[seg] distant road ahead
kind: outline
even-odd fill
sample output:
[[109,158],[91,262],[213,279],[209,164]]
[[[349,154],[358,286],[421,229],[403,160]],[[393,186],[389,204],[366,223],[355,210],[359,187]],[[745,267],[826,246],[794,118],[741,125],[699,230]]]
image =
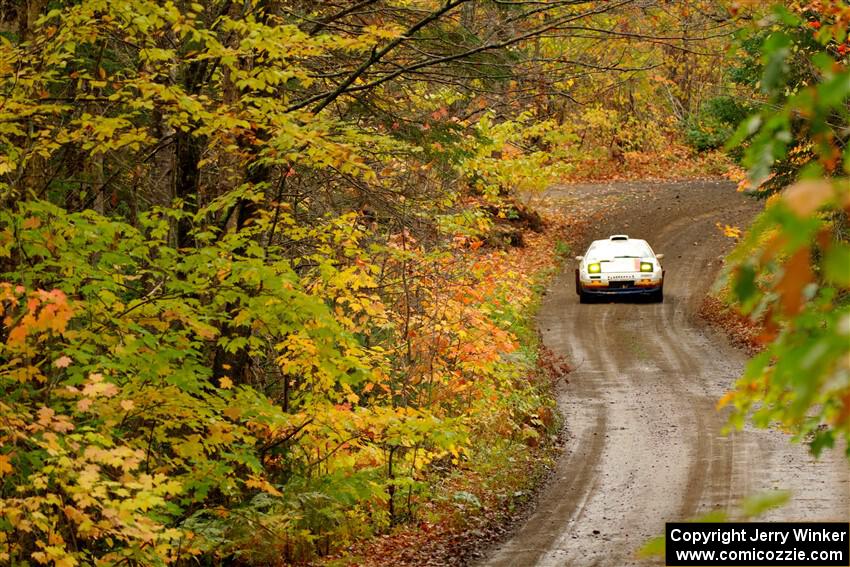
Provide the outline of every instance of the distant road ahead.
[[559,404],[567,423],[568,441],[550,486],[543,492],[536,511],[511,539],[493,551],[481,565],[525,567],[537,566],[616,567],[644,564],[633,555],[646,539],[663,533],[664,522],[689,518],[719,508],[733,507],[743,496],[776,487],[794,490],[792,504],[771,513],[767,520],[845,520],[850,519],[850,467],[839,450],[817,462],[780,432],[749,429],[728,437],[719,435],[726,418],[715,411],[715,403],[741,373],[747,357],[697,320],[695,312],[720,268],[720,259],[732,244],[716,227],[717,222],[746,226],[758,207],[725,182],[689,182],[568,186],[551,189],[548,196],[565,207],[581,206],[607,210],[605,221],[588,238],[603,238],[616,232],[647,239],[657,253],[665,253],[665,303],[659,304],[611,302],[580,305],[574,291],[573,262],[568,262],[562,275],[553,282],[538,318],[546,345],[579,366],[559,393]]

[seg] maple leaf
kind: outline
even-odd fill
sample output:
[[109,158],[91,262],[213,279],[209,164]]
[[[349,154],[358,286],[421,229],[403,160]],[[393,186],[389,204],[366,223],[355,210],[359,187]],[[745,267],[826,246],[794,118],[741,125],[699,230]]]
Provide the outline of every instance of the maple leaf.
[[38,228],[41,224],[41,220],[37,217],[30,217],[25,219],[22,225],[24,229],[33,229]]
[[67,368],[73,360],[67,356],[63,356],[55,360],[53,364],[57,368]]
[[245,481],[245,485],[250,488],[255,488],[272,495],[277,496],[282,496],[282,493],[266,480],[255,476],[251,476],[248,480]]
[[75,428],[69,417],[66,415],[58,415],[54,421],[52,422],[51,427],[54,431],[61,433],[67,433],[75,429]]
[[10,346],[22,345],[25,341],[28,334],[28,329],[24,324],[19,324],[12,329],[9,334],[7,341]]
[[43,426],[48,426],[55,415],[55,411],[51,408],[43,406],[37,411],[38,419],[38,423]]

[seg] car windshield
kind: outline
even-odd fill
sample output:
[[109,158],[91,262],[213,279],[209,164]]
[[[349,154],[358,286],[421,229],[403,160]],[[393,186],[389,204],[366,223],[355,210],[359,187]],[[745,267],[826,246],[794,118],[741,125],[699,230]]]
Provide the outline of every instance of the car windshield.
[[587,255],[588,262],[595,262],[620,258],[644,258],[653,256],[651,250],[645,241],[637,240],[617,240],[615,241],[606,241],[593,245],[588,251]]

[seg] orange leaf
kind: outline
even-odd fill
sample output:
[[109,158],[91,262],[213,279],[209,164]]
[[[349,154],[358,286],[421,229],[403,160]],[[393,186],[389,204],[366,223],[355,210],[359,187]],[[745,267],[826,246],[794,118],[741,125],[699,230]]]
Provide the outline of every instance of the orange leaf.
[[785,270],[781,280],[775,289],[780,293],[783,309],[786,315],[794,315],[800,312],[803,306],[803,298],[802,293],[805,286],[814,279],[810,264],[810,252],[808,247],[803,247],[796,252],[785,265]]
[[250,488],[256,488],[274,496],[282,496],[282,493],[278,490],[266,480],[258,477],[253,476],[246,480],[245,485]]
[[13,468],[8,460],[10,460],[9,455],[0,454],[0,477],[13,472]]
[[726,406],[730,401],[732,401],[735,396],[735,392],[731,391],[728,391],[717,401],[716,406],[716,410],[719,410]]
[[786,189],[783,193],[783,200],[791,209],[794,212],[800,216],[809,216],[822,206],[833,196],[834,192],[832,186],[828,181],[822,180],[809,180],[799,182]]
[[24,229],[31,229],[38,228],[41,224],[40,218],[35,217],[29,217],[23,221],[22,225]]

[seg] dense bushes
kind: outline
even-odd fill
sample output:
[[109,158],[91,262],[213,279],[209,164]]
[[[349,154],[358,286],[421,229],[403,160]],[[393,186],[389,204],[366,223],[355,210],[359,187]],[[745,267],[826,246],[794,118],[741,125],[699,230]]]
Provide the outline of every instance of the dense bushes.
[[[0,327],[0,560],[72,564],[301,561],[419,516],[440,481],[460,472],[486,471],[545,441],[556,423],[544,380],[535,380],[528,316],[532,272],[512,267],[516,257],[495,249],[523,244],[522,224],[541,230],[539,219],[518,205],[517,193],[543,190],[588,155],[665,146],[670,124],[654,124],[669,115],[654,78],[634,76],[625,84],[594,81],[597,72],[656,68],[655,56],[679,68],[664,46],[672,22],[693,16],[686,10],[618,5],[595,7],[555,1],[538,4],[422,0],[371,4],[292,1],[8,1],[0,25],[0,287],[3,321]],[[646,43],[651,53],[632,48],[635,23],[666,38]],[[603,47],[615,22],[631,56]],[[689,81],[676,75],[676,97],[690,97]],[[717,70],[693,59],[701,75]],[[570,106],[581,97],[600,104]],[[574,37],[575,25],[592,30]]]
[[[167,246],[169,216],[182,213],[166,209],[141,216],[138,228],[88,212],[74,214],[35,200],[2,213],[3,315],[3,453],[2,502],[5,557],[14,562],[29,555],[63,564],[124,558],[152,565],[207,552],[263,564],[275,557],[302,559],[413,514],[431,461],[471,459],[481,441],[536,438],[548,427],[530,416],[548,406],[545,390],[525,380],[533,370],[533,357],[519,350],[512,331],[531,297],[529,283],[519,274],[503,280],[499,253],[441,250],[429,253],[401,235],[366,255],[363,230],[348,216],[303,231],[286,216],[263,215],[251,229],[235,234],[193,233],[202,246],[181,250]],[[282,235],[312,252],[299,261],[284,260],[276,244],[255,242],[277,219]],[[236,378],[229,364],[221,377],[213,374],[215,356],[244,348],[257,371]]]
[[743,162],[749,169],[748,188],[756,193],[769,196],[764,210],[730,257],[728,276],[730,296],[736,306],[761,324],[764,350],[752,359],[736,387],[721,402],[734,405],[733,423],[740,428],[749,416],[757,426],[770,427],[777,424],[809,443],[814,454],[850,440],[850,397],[848,389],[848,356],[850,352],[850,247],[846,229],[850,208],[845,141],[850,80],[846,23],[850,10],[844,2],[829,1],[803,6],[794,3],[778,4],[767,9],[754,8],[751,28],[746,35],[750,41],[760,39],[760,85],[766,103],[740,125],[732,142],[744,147]]
[[707,100],[696,115],[688,119],[685,126],[685,136],[688,143],[698,151],[703,151],[721,148],[732,135],[740,122],[751,112],[750,108],[733,97],[723,96]]

